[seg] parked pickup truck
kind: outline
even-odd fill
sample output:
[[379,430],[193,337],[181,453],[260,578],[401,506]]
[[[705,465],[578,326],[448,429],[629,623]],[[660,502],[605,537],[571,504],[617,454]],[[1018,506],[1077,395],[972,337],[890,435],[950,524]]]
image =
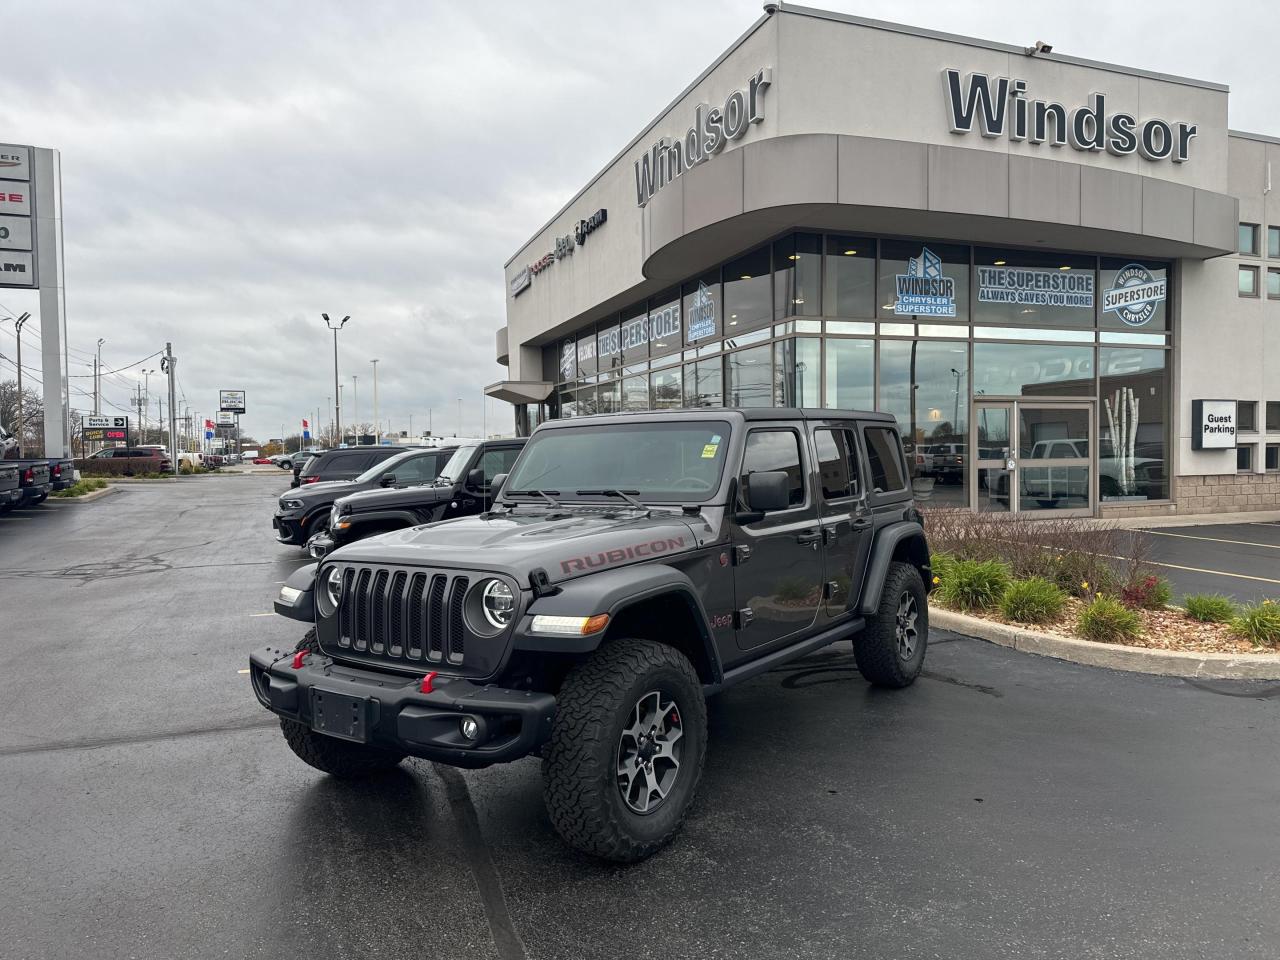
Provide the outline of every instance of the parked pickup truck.
[[[548,819],[567,844],[600,858],[633,862],[653,854],[676,835],[694,798],[708,744],[706,697],[836,642],[849,643],[862,676],[879,687],[906,688],[921,674],[928,638],[929,554],[894,417],[867,411],[727,408],[557,419],[538,426],[507,477],[494,477],[495,507],[486,513],[391,532],[343,547],[287,579],[274,609],[311,627],[295,648],[263,644],[250,654],[248,678],[258,702],[279,716],[285,741],[299,759],[335,777],[367,777],[413,756],[469,769],[540,755]],[[770,750],[771,776],[786,777],[786,724],[807,722],[800,706],[782,713]],[[877,731],[832,728],[833,742],[857,745]],[[891,711],[898,723],[911,724],[906,706]]]
[[319,558],[340,546],[377,534],[422,524],[486,512],[492,504],[491,484],[494,477],[508,473],[525,443],[524,439],[472,442],[453,451],[434,482],[417,486],[389,461],[384,465],[383,486],[344,496],[333,503],[327,529],[311,538],[306,545],[311,556]]
[[44,501],[53,488],[49,461],[45,459],[38,460],[16,460],[6,461],[6,465],[17,466],[19,473],[19,483],[22,495],[21,505],[37,504]]
[[7,513],[22,501],[22,495],[19,479],[19,470],[16,465],[0,460],[0,514]]
[[49,466],[51,487],[54,491],[66,489],[72,486],[75,481],[75,468],[74,459],[67,457],[57,457],[46,460]]

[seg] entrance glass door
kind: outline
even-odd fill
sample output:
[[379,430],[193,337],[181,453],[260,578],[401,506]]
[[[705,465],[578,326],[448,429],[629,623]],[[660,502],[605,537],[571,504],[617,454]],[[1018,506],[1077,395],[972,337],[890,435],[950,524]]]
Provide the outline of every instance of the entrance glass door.
[[976,509],[982,512],[1051,512],[1055,515],[1091,515],[1093,511],[1092,478],[1092,405],[1088,402],[1031,402],[1025,401],[981,402],[976,405],[975,418]]

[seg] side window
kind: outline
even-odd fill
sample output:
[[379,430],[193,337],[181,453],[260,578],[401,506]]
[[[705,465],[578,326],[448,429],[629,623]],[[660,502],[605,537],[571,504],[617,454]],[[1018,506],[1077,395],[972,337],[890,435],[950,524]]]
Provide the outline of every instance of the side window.
[[866,443],[871,486],[880,492],[898,491],[906,486],[904,469],[896,433],[891,429],[879,427],[868,427],[864,433]]
[[841,429],[835,430],[823,428],[815,430],[815,441],[818,458],[819,474],[824,500],[831,501],[856,496],[859,490],[856,442],[852,431]]
[[408,485],[420,484],[429,479],[433,479],[433,475],[429,477],[430,471],[433,461],[432,457],[415,457],[402,462],[393,468],[389,468],[394,472],[398,483]]
[[751,432],[747,438],[740,481],[740,486],[744,503],[750,487],[750,477],[752,473],[761,472],[785,471],[789,478],[789,506],[803,505],[805,501],[804,476],[800,455],[799,436],[794,430],[782,430],[759,430]]
[[509,473],[512,465],[519,454],[519,450],[514,448],[488,450],[482,455],[480,466],[484,474],[484,485],[489,485],[497,474]]

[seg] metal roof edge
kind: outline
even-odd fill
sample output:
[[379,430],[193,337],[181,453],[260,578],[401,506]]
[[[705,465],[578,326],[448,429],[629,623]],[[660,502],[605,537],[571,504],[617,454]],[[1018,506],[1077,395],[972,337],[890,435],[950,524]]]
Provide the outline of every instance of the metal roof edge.
[[1229,137],[1234,137],[1267,143],[1276,144],[1280,144],[1280,136],[1274,136],[1237,130],[1229,128],[1227,132]]

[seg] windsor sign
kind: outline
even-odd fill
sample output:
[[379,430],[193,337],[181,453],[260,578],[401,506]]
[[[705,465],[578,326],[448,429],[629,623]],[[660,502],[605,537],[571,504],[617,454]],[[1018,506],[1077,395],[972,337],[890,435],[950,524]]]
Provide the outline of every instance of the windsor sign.
[[1058,102],[1027,98],[1028,81],[1007,77],[991,78],[983,73],[972,73],[963,78],[959,70],[945,69],[942,74],[951,133],[964,136],[976,128],[983,138],[1007,137],[1012,140],[1059,147],[1067,145],[1078,151],[1106,151],[1119,157],[1137,153],[1149,161],[1183,163],[1189,159],[1190,141],[1197,136],[1197,125],[1154,118],[1140,122],[1132,112],[1108,112],[1105,93],[1092,93],[1087,104],[1069,108]]

